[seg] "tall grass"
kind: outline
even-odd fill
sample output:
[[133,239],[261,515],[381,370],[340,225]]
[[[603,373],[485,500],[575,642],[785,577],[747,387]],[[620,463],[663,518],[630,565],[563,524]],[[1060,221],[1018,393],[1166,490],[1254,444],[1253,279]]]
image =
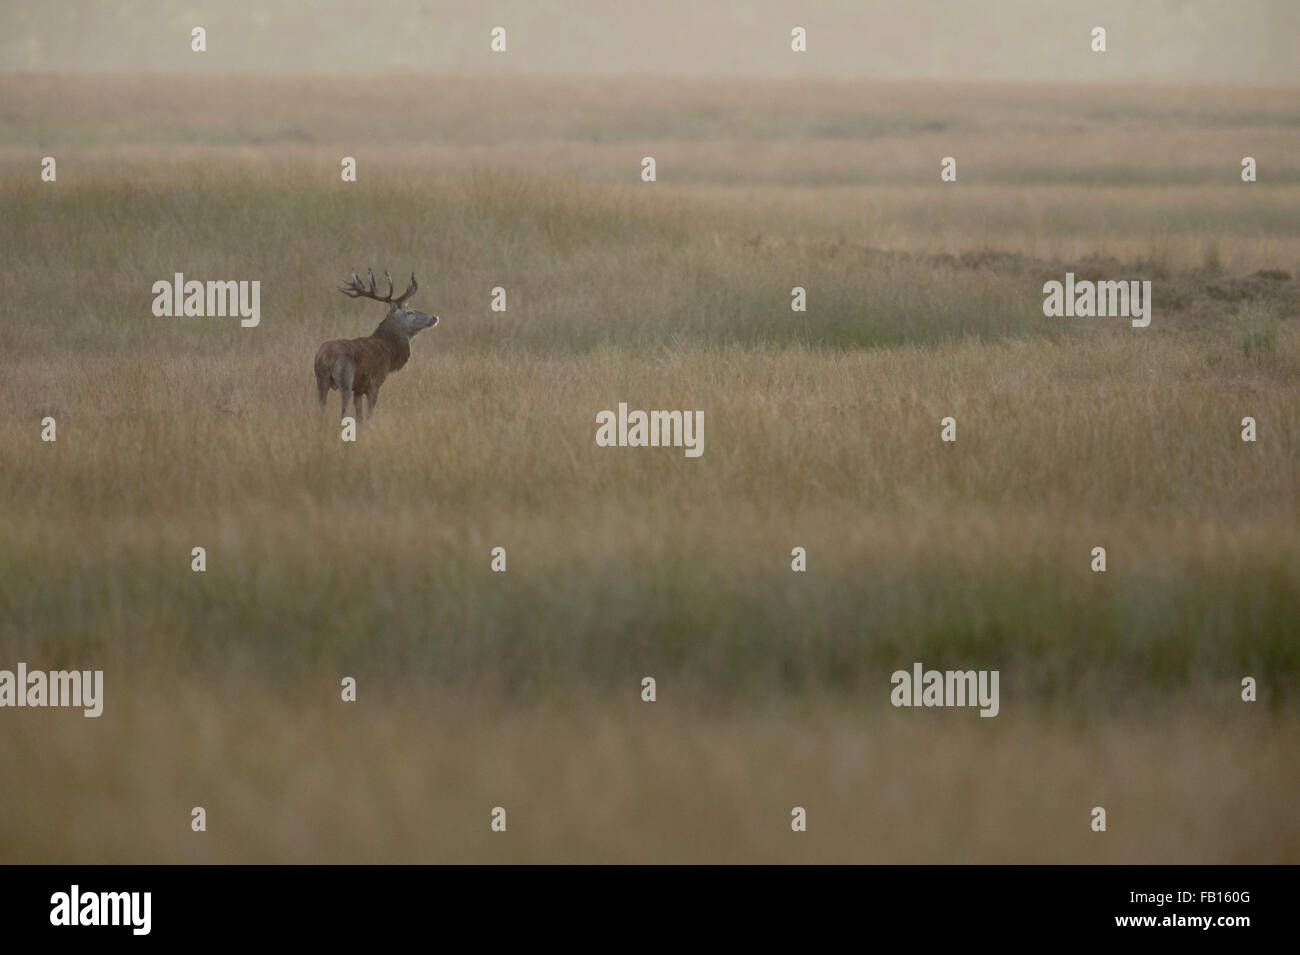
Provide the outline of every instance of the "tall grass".
[[[23,732],[0,734],[0,765],[27,767],[25,786],[0,786],[0,859],[84,860],[678,859],[790,859],[788,809],[807,800],[848,827],[799,851],[808,859],[1294,861],[1294,688],[1300,667],[1298,252],[1294,100],[1271,94],[1104,93],[1082,105],[1059,90],[887,90],[873,101],[852,85],[683,84],[667,106],[637,82],[592,92],[555,114],[564,85],[496,84],[424,101],[404,80],[360,82],[346,91],[277,80],[249,110],[249,80],[214,81],[201,115],[185,106],[194,88],[22,78],[0,108],[3,236],[0,405],[0,664],[106,669],[108,694],[103,721],[25,712]],[[418,273],[417,306],[438,313],[353,445],[340,442],[337,396],[319,413],[309,364],[320,341],[368,333],[382,314],[333,290],[350,269]],[[920,659],[929,667],[999,669],[1004,697],[997,721],[889,708],[889,673]],[[1065,272],[1155,282],[1153,325],[1043,318],[1041,285]],[[619,404],[705,412],[705,454],[596,447],[595,415]],[[262,322],[152,316],[153,282],[186,277],[262,281]],[[507,800],[524,836],[504,849],[412,817],[473,818]],[[1269,179],[1242,185],[1223,130],[1248,132]],[[1125,839],[1083,843],[1088,808],[1120,806]],[[208,802],[223,840],[188,841],[188,808]],[[957,148],[959,183],[940,185],[937,159]],[[335,703],[343,674],[359,679],[357,707]],[[659,156],[660,183],[636,179],[644,154]],[[39,155],[58,155],[58,182],[39,182]],[[359,182],[339,181],[340,156],[358,157]],[[1077,151],[1041,145],[1079,125]],[[1260,704],[1239,702],[1242,677],[1258,679]],[[659,680],[659,703],[638,702],[643,676]],[[807,548],[808,572],[790,571],[792,547]],[[790,311],[791,287],[807,289],[808,311]],[[1257,419],[1259,441],[1239,440],[1244,416]],[[507,548],[508,572],[490,571],[494,546]],[[190,571],[192,547],[207,548],[208,570]],[[957,419],[957,443],[939,441],[945,416]],[[1107,572],[1090,570],[1093,547],[1107,547]],[[58,442],[39,440],[44,417],[57,419]],[[495,286],[507,289],[508,311],[489,310]]]

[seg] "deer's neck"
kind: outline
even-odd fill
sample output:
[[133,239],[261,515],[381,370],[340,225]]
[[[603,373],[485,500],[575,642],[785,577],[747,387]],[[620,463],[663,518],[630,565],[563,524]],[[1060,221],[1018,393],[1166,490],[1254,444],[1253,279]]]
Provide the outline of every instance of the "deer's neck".
[[391,354],[390,370],[394,371],[403,367],[409,359],[410,355],[409,338],[399,330],[390,318],[385,318],[373,333],[372,337],[378,340]]

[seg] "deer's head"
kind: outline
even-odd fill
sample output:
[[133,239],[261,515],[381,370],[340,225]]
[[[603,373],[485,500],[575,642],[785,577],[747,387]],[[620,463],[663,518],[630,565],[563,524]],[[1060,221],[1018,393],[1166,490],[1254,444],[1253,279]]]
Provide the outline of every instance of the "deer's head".
[[389,286],[387,295],[378,294],[374,272],[368,269],[368,286],[353,272],[351,282],[340,287],[340,291],[352,298],[368,298],[390,305],[385,322],[391,324],[394,329],[407,340],[421,330],[437,325],[438,316],[407,307],[405,303],[418,291],[418,284],[413,274],[408,288],[397,298],[393,298],[394,286],[387,270],[384,274]]

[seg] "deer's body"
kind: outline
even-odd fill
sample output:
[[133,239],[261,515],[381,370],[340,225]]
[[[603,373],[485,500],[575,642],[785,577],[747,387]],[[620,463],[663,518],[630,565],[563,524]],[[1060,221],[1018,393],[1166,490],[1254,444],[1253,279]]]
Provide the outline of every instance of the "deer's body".
[[438,317],[405,307],[404,303],[418,288],[413,275],[410,287],[396,300],[392,299],[392,283],[387,297],[381,297],[376,291],[373,273],[369,273],[370,284],[368,289],[354,273],[353,283],[340,290],[352,297],[366,297],[390,304],[389,313],[369,337],[330,341],[323,344],[316,354],[314,368],[320,404],[324,407],[329,391],[338,389],[342,396],[342,415],[346,416],[351,395],[357,419],[362,417],[362,397],[367,398],[373,415],[379,389],[389,374],[402,368],[410,358],[410,338],[420,330],[437,324]]

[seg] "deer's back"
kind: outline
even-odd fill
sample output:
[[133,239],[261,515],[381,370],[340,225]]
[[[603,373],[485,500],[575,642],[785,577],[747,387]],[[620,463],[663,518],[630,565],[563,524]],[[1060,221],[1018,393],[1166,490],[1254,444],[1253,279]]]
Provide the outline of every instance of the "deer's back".
[[392,360],[390,350],[377,338],[371,336],[366,338],[331,340],[320,346],[315,359],[315,367],[318,374],[329,374],[340,359],[348,362],[352,366],[354,385],[360,391],[372,382],[379,383],[388,375]]

